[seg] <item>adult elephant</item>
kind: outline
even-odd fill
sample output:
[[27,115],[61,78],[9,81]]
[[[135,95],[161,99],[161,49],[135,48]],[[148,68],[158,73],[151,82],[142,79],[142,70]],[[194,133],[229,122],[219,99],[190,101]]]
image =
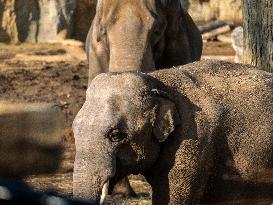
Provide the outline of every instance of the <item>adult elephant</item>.
[[202,38],[197,27],[187,12],[182,9],[179,0],[111,0],[107,1],[103,0],[98,0],[97,4],[96,13],[87,37],[86,44],[86,48],[89,65],[89,84],[96,75],[107,72],[140,71],[151,71],[162,68],[189,63],[200,59],[202,48]]
[[75,160],[73,190],[75,196],[87,199],[99,200],[109,184],[110,192],[114,183],[129,174],[143,174],[152,187],[152,199],[154,205],[190,205],[213,200],[219,201],[228,196],[233,202],[237,199],[247,199],[247,204],[254,204],[255,196],[261,197],[268,194],[272,202],[273,196],[273,182],[267,178],[273,166],[273,75],[250,66],[216,61],[202,61],[186,65],[179,68],[156,71],[148,74],[130,72],[115,74],[101,74],[93,80],[87,91],[86,101],[73,122],[73,128],[77,150]]

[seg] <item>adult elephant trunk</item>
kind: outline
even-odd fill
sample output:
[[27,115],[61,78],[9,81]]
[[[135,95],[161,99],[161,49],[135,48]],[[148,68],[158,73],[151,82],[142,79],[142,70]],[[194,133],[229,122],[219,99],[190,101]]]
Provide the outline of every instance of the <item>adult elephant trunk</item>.
[[137,46],[127,45],[129,46],[125,46],[122,48],[112,48],[110,54],[110,59],[109,68],[111,72],[117,72],[121,70],[126,71],[131,71],[140,70],[145,72],[146,71],[151,71],[155,69],[155,64],[153,59],[152,52],[150,48],[146,48],[142,46]]
[[108,187],[109,179],[115,174],[116,168],[116,161],[115,159],[109,150],[105,150],[105,147],[100,146],[96,143],[97,146],[93,146],[92,149],[89,148],[84,145],[76,145],[77,150],[75,158],[74,166],[73,179],[73,195],[74,197],[86,200],[90,200],[98,202],[102,202],[108,191]]
[[[142,23],[141,19],[134,16],[128,14],[128,18],[124,19],[121,19],[120,22],[115,25],[113,25],[109,32],[108,38],[110,47],[110,55],[109,70],[112,72],[137,70],[146,71],[154,70],[155,66],[151,45],[149,41],[149,29],[144,25]],[[132,21],[127,21],[129,17]]]

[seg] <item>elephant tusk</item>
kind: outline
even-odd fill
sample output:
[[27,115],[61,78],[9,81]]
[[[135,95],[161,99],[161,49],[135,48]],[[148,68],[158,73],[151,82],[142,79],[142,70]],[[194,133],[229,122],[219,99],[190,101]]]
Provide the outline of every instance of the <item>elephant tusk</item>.
[[108,195],[109,181],[108,179],[107,181],[103,186],[101,195],[100,200],[100,205],[103,205],[104,202],[107,195]]

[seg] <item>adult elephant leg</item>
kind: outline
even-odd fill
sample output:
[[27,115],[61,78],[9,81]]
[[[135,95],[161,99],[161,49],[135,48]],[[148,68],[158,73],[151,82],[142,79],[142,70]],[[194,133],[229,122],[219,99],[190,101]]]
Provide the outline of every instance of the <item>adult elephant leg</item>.
[[120,195],[124,197],[135,197],[137,196],[135,192],[132,188],[129,182],[128,176],[122,179],[123,180],[118,181],[116,185],[115,185],[113,190],[112,195]]

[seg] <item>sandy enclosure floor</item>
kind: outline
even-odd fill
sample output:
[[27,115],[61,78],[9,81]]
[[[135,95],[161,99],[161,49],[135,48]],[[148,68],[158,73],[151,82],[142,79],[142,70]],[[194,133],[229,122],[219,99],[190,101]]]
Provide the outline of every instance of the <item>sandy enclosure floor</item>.
[[[73,163],[75,151],[73,136],[70,124],[81,107],[85,99],[85,91],[86,91],[88,67],[83,49],[79,46],[72,46],[60,44],[51,45],[47,44],[24,44],[17,46],[11,46],[0,44],[0,100],[7,100],[17,102],[52,102],[60,106],[66,117],[66,133],[64,137],[65,145],[65,151],[61,165],[57,172],[53,174],[41,176],[31,176],[24,179],[36,189],[41,190],[52,189],[64,194],[71,196],[72,190],[72,181]],[[130,181],[138,196],[137,198],[123,199],[118,198],[113,200],[113,204],[141,204],[139,205],[151,204],[151,192],[150,187],[145,181],[142,176],[130,176]],[[230,44],[215,42],[209,42],[204,44],[203,58],[218,58],[233,61],[234,52]]]

